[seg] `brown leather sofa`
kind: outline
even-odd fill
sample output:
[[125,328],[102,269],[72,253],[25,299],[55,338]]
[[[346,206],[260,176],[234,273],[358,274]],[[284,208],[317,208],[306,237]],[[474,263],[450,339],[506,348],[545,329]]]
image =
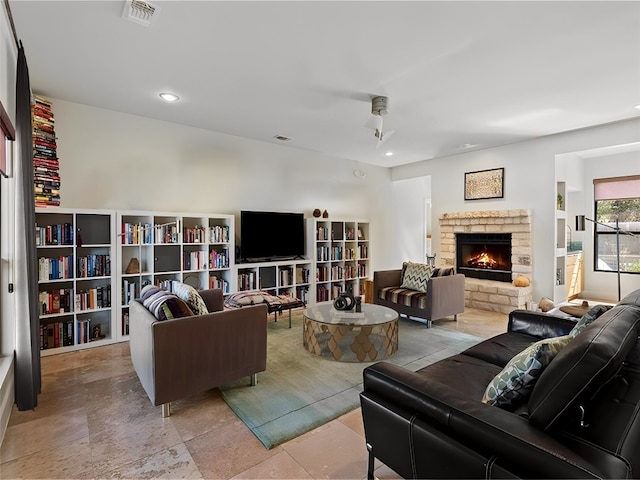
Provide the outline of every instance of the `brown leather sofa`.
[[517,309],[510,313],[507,332],[482,342],[465,351],[414,372],[389,363],[380,362],[364,369],[364,390],[360,396],[369,461],[368,477],[373,478],[374,457],[380,460],[404,478],[608,478],[613,479],[640,478],[640,290],[636,290],[600,316],[572,339],[539,374],[530,393],[508,408],[482,403],[486,387],[514,355],[541,339],[567,335],[576,324],[573,320]]
[[457,314],[464,312],[465,302],[465,276],[461,274],[456,274],[453,268],[446,268],[436,268],[427,283],[427,290],[425,294],[401,288],[402,280],[402,269],[387,270],[374,272],[374,303],[394,309],[400,314],[424,320],[429,328],[434,320],[452,316],[457,320]]
[[219,288],[199,292],[211,313],[207,314],[160,321],[137,300],[133,300],[130,305],[130,334],[129,338],[131,357],[134,368],[153,405],[162,405],[162,417],[170,416],[170,402],[222,385],[249,375],[253,386],[257,381],[257,373],[266,370],[267,338],[267,305],[248,306],[241,309],[223,311],[223,295]]

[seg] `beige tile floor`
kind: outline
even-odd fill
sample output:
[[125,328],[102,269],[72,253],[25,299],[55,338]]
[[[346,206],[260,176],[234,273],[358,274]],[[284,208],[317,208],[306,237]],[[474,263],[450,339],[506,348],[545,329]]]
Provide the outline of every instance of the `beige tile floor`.
[[[172,416],[162,419],[159,407],[152,406],[139,383],[130,361],[127,342],[42,358],[42,391],[37,409],[20,413],[15,406],[0,450],[0,478],[207,478],[276,479],[337,478],[361,479],[366,477],[367,456],[360,410],[356,410],[268,451],[234,414],[222,399],[217,388],[188,399],[172,403]],[[440,326],[465,332],[485,338],[506,330],[506,315],[468,308],[456,321],[445,319],[435,323]],[[393,471],[380,464],[375,469],[378,478],[399,478]]]

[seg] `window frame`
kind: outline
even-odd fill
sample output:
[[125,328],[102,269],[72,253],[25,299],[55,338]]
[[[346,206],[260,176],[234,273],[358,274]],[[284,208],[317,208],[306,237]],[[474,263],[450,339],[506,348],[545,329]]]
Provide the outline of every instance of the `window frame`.
[[0,174],[6,177],[9,177],[11,172],[11,163],[12,159],[10,155],[11,149],[9,141],[15,141],[15,129],[1,101],[0,102],[0,129],[2,130],[3,136],[0,146]]
[[[617,234],[615,227],[608,228],[603,226],[600,231],[599,227],[606,223],[599,219],[598,206],[600,202],[620,200],[636,200],[640,201],[640,193],[638,196],[622,195],[618,198],[608,198],[612,195],[604,195],[607,198],[600,198],[604,194],[598,192],[598,184],[608,184],[625,182],[629,181],[634,182],[640,181],[640,176],[636,175],[630,175],[628,176],[594,179],[594,218],[595,220],[593,234],[593,264],[594,272],[605,273],[617,273],[620,266],[616,265],[616,269],[604,269],[599,267],[599,261],[601,256],[599,253],[599,244],[606,238],[613,238],[615,243],[615,238]],[[627,231],[640,239],[640,216],[632,222],[638,224],[638,229],[630,229],[619,226],[621,245],[623,237],[627,236]],[[620,273],[635,275],[640,274],[640,271],[630,271],[621,269]],[[620,259],[622,264],[623,255],[620,251]],[[637,253],[640,256],[640,246]]]

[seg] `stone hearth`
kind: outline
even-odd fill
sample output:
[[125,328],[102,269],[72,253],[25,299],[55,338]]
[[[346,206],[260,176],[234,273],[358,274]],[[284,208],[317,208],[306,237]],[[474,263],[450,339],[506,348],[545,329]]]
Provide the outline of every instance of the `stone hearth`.
[[[498,210],[445,213],[439,216],[440,234],[440,262],[445,266],[456,266],[456,233],[512,233],[512,279],[522,274],[532,280],[532,255],[531,214],[530,210],[519,209],[517,210]],[[488,280],[467,278],[465,282],[465,305],[469,307],[498,312],[507,313],[515,309],[524,309],[532,299],[532,286],[524,287],[516,287],[511,283]]]

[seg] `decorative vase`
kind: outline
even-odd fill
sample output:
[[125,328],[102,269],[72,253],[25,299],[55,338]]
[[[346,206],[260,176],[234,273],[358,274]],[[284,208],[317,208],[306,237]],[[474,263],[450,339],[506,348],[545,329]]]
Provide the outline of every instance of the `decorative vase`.
[[328,218],[329,216],[328,211],[325,209],[322,214],[323,219],[324,218]]

